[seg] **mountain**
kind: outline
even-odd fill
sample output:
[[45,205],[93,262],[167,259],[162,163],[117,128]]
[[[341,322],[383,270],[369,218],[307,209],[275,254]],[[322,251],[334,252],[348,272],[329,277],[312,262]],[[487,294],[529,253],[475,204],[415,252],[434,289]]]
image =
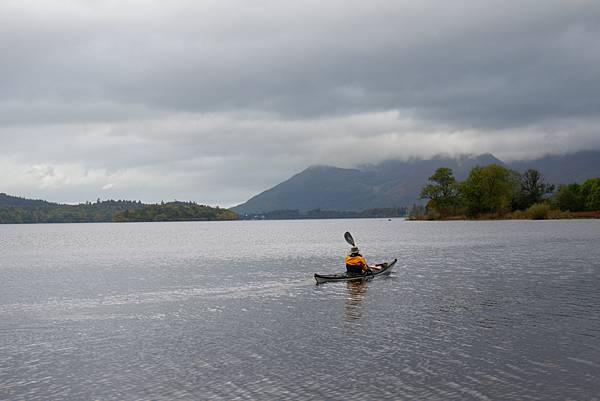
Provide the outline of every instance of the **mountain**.
[[472,166],[503,162],[488,154],[476,156],[462,156],[458,158],[439,156],[427,160],[413,159],[406,161],[390,160],[374,165],[367,165],[352,169],[348,169],[329,166],[312,166],[287,180],[253,197],[246,202],[230,209],[237,213],[244,214],[262,213],[275,210],[294,209],[305,211],[316,209],[331,210],[359,211],[375,208],[385,208],[411,204],[417,202],[420,189],[436,168],[443,166],[451,167],[459,179],[465,178]]
[[508,167],[521,172],[528,168],[533,168],[541,172],[546,180],[551,183],[558,184],[562,184],[574,182],[581,182],[589,178],[600,176],[600,151],[579,151],[581,152],[563,155],[548,155],[542,158],[526,161],[517,161],[508,163]]
[[537,168],[549,182],[558,184],[584,180],[594,176],[600,176],[600,151],[586,151],[565,155],[551,155],[534,160],[506,163],[489,154],[475,155],[464,155],[454,158],[446,156],[436,156],[430,159],[389,160],[378,164],[361,166],[354,168],[341,168],[330,166],[312,166],[281,183],[253,197],[246,202],[230,209],[240,214],[258,214],[278,210],[299,210],[303,212],[316,209],[343,211],[361,211],[367,209],[396,207],[420,202],[419,193],[435,170],[440,167],[450,167],[458,180],[464,180],[472,168],[477,165],[483,166],[495,163],[520,171],[530,168]]

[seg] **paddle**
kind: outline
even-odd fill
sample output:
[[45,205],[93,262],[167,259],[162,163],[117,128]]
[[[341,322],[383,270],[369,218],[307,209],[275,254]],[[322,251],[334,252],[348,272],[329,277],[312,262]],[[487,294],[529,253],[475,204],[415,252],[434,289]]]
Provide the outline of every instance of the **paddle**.
[[356,246],[353,238],[351,234],[348,231],[344,233],[344,237],[345,239],[350,245],[355,246]]

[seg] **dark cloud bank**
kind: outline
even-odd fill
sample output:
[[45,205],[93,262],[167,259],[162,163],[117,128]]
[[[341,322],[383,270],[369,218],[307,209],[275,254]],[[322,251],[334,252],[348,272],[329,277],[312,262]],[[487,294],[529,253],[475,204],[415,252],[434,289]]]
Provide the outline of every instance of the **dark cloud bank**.
[[427,157],[440,152],[453,154],[491,152],[503,159],[516,159],[600,147],[600,2],[576,1],[447,1],[397,1],[259,2],[229,1],[121,2],[21,1],[0,4],[0,142],[0,190],[70,202],[109,197],[141,199],[147,201],[178,198],[224,205],[236,204],[311,164],[355,165],[390,158]]

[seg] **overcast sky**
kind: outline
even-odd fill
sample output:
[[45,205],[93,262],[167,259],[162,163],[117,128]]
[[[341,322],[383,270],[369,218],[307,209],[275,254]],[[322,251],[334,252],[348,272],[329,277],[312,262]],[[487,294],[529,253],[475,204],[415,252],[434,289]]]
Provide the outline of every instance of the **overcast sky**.
[[148,202],[178,199],[223,206],[238,204],[313,164],[349,166],[392,158],[427,157],[442,152],[453,154],[490,152],[506,160],[587,149],[600,149],[600,0],[477,0],[469,1],[389,0],[311,0],[117,1],[87,0],[57,1],[1,0],[0,5],[0,192],[71,203],[110,198],[138,199]]

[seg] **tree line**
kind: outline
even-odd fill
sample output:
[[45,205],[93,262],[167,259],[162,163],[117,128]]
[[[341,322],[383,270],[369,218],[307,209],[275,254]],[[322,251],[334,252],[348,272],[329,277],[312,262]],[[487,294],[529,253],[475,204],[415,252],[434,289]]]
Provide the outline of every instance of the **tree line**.
[[193,202],[179,202],[175,202],[145,205],[141,208],[129,209],[116,213],[114,217],[114,221],[121,222],[138,222],[161,221],[208,221],[237,220],[237,214],[227,209],[223,209],[218,207],[212,207],[205,205],[200,205]]
[[107,222],[114,221],[114,216],[117,212],[128,209],[134,209],[143,207],[142,203],[137,201],[115,200],[98,201],[95,203],[88,202],[76,205],[57,204],[40,200],[30,200],[22,198],[10,197],[4,194],[0,194],[0,224],[41,223],[69,223],[92,222]]
[[521,173],[496,164],[485,166],[475,166],[470,172],[466,180],[460,182],[454,177],[452,169],[445,167],[438,168],[428,180],[428,184],[420,192],[420,199],[428,199],[425,217],[432,219],[464,216],[470,218],[485,216],[492,217],[537,218],[560,217],[570,217],[567,213],[600,211],[600,178],[591,178],[582,183],[574,183],[556,186],[546,181],[540,172],[534,169],[529,169]]
[[231,220],[237,219],[237,214],[226,209],[215,208],[190,202],[173,202],[157,204],[144,204],[140,201],[118,200],[109,200],[83,203],[76,205],[59,204],[40,200],[35,200],[11,196],[0,192],[0,224],[41,223],[67,223],[100,222],[158,221]]

